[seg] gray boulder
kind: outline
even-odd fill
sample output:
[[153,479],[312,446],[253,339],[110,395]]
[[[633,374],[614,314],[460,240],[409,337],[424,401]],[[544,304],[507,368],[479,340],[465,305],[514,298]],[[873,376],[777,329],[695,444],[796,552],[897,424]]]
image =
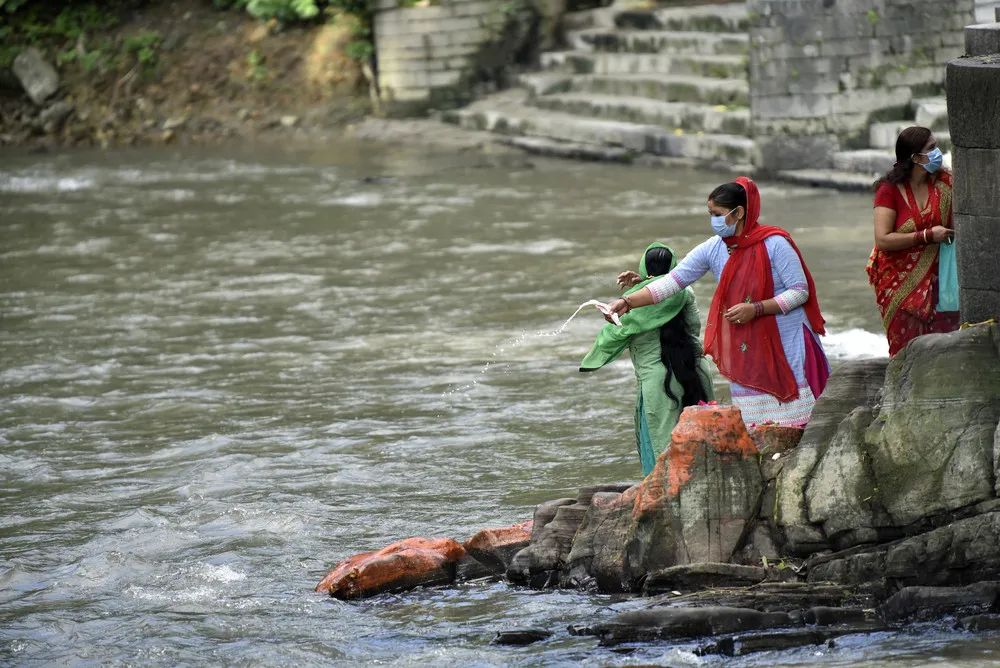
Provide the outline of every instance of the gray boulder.
[[46,61],[38,48],[30,47],[20,53],[15,59],[12,66],[12,71],[28,95],[36,105],[41,106],[59,89],[59,76],[55,69]]
[[847,416],[860,406],[869,408],[874,405],[883,383],[888,359],[848,361],[831,375],[826,388],[814,407],[811,419],[797,447],[786,456],[776,482],[776,499],[774,505],[774,522],[783,534],[787,551],[793,555],[806,556],[816,551],[829,548],[830,544],[821,527],[810,520],[810,513],[806,501],[806,491],[813,479],[815,470]]
[[995,497],[994,443],[1000,412],[1000,324],[970,328],[948,334],[923,336],[914,340],[888,364],[879,413],[864,436],[879,501],[895,527],[906,527],[912,533],[939,516]]

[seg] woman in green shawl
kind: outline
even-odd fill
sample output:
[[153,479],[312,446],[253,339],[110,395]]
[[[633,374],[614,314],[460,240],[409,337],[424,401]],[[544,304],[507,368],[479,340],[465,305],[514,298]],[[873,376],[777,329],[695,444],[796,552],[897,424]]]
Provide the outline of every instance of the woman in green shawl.
[[[638,394],[635,406],[635,436],[644,476],[651,472],[657,459],[670,441],[670,435],[684,407],[715,399],[710,370],[699,340],[701,326],[693,292],[688,288],[652,307],[629,311],[621,316],[621,327],[610,323],[604,326],[593,347],[581,363],[580,372],[593,371],[615,360],[628,347],[638,382]],[[639,265],[639,275],[642,281],[624,293],[628,295],[643,288],[655,278],[666,274],[677,265],[673,250],[661,243],[653,243],[645,251]]]

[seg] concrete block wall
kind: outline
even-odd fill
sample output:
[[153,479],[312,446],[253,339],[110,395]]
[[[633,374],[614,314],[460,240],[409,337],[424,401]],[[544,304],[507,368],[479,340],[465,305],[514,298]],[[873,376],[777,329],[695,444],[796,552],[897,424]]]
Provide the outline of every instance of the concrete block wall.
[[990,318],[1000,318],[1000,216],[1000,22],[989,25],[976,25],[965,28],[965,57],[953,60],[947,65],[947,98],[953,147],[954,197],[954,217],[959,280],[961,317],[964,322],[981,322]]
[[878,121],[905,120],[913,99],[943,94],[946,62],[963,54],[963,27],[973,22],[975,0],[749,0],[751,110],[754,134],[760,150],[762,169],[822,168],[832,166],[832,154],[838,150],[867,147],[869,125]]
[[397,7],[395,0],[378,0],[374,20],[374,29],[379,87],[383,100],[389,109],[401,113],[416,113],[429,107],[448,107],[468,100],[468,92],[463,90],[463,81],[474,64],[476,55],[485,44],[495,37],[506,21],[503,3],[498,0],[441,0],[440,4],[423,7]]

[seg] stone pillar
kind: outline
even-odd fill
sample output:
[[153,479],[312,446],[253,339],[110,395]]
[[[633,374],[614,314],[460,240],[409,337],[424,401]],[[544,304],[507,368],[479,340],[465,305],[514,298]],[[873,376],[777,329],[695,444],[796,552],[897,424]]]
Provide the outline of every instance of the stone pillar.
[[966,56],[949,62],[947,68],[947,94],[955,183],[953,204],[962,322],[979,322],[1000,315],[1000,23],[969,26],[965,28]]

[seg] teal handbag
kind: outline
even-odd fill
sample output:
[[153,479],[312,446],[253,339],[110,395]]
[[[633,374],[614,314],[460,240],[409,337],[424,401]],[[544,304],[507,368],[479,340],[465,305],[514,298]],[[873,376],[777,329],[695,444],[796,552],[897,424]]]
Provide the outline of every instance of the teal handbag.
[[938,300],[936,311],[941,312],[959,311],[959,292],[957,266],[954,241],[940,244],[939,253]]

